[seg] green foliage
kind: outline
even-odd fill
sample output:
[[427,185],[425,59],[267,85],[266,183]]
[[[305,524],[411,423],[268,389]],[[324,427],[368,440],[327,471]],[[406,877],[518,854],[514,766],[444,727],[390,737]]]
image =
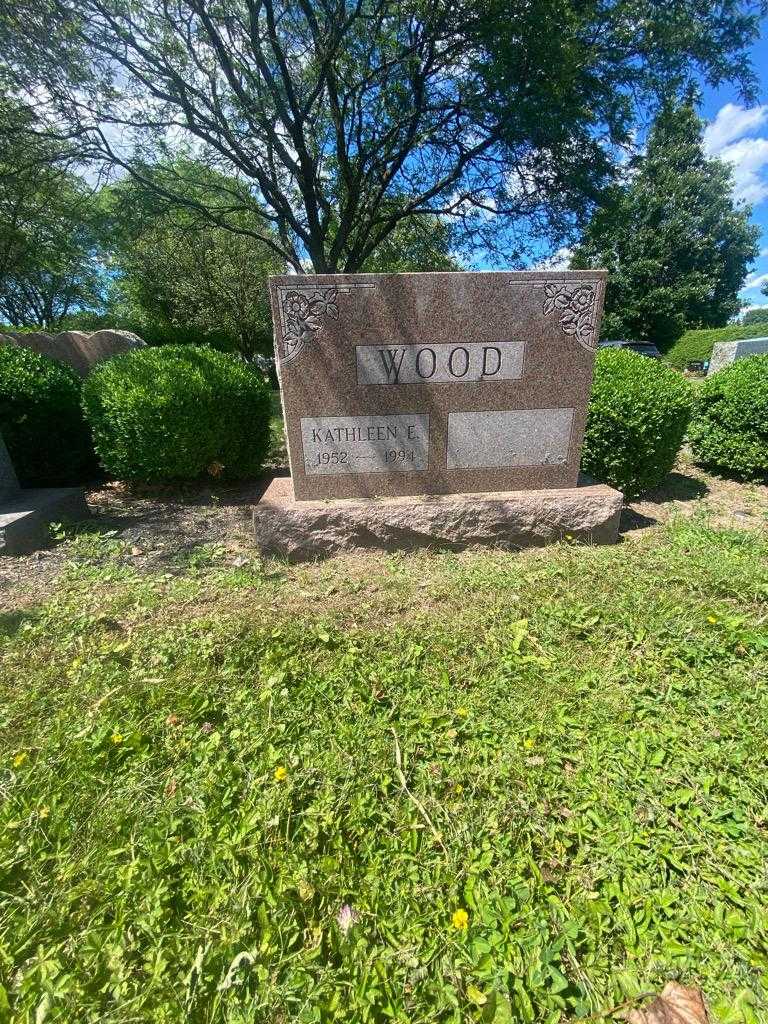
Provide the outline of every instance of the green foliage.
[[444,220],[431,216],[422,216],[400,222],[393,232],[384,240],[362,266],[360,271],[370,273],[389,273],[455,271],[463,269],[451,255],[452,241],[451,227]]
[[[252,201],[237,179],[225,176],[198,161],[177,157],[171,161],[144,168],[142,182],[128,178],[103,191],[100,196],[104,220],[103,245],[114,273],[106,316],[124,327],[128,325],[149,343],[206,343],[220,349],[240,352],[248,356],[273,351],[267,281],[268,275],[282,273],[285,265],[265,243],[247,234],[259,228],[258,216],[251,211]],[[204,206],[208,213],[158,195],[155,189],[168,186],[169,181],[188,202]],[[223,207],[227,209],[229,230],[211,223]]]
[[[660,98],[700,86],[735,81],[746,100],[757,98],[749,48],[759,34],[762,5],[752,0],[726,0],[714,6],[695,0],[620,0],[606,5],[569,0],[441,0],[403,5],[402,0],[362,0],[358,4],[295,2],[202,5],[194,0],[158,7],[157,0],[78,0],[78,4],[17,0],[0,17],[0,45],[5,73],[17,89],[44,95],[51,122],[116,163],[133,153],[140,173],[147,154],[168,152],[169,137],[193,137],[197,152],[242,181],[261,229],[254,238],[273,232],[281,255],[299,272],[309,261],[316,272],[358,271],[398,225],[414,213],[451,216],[465,232],[469,246],[492,235],[502,255],[518,254],[523,235],[565,232],[582,223],[616,170],[616,158]],[[115,155],[114,126],[137,143]],[[227,203],[217,202],[216,223],[229,223]]]
[[68,367],[26,348],[7,344],[0,346],[0,428],[21,485],[26,487],[68,485],[78,484],[95,472],[96,466],[90,435],[80,407],[81,379]]
[[593,387],[582,453],[582,469],[599,481],[617,488],[632,498],[660,484],[672,467],[683,441],[691,412],[692,395],[690,385],[682,376],[658,362],[628,350],[604,349],[597,353]]
[[40,129],[30,111],[0,93],[0,316],[16,327],[59,329],[70,311],[80,308],[95,308],[101,303],[103,282],[98,261],[97,231],[98,211],[86,182],[69,168],[74,159],[71,147],[41,140],[37,133]]
[[[63,581],[46,604],[4,619],[0,644],[0,869],[4,880],[1,979],[13,1021],[143,1024],[290,1022],[301,1024],[500,1024],[609,1019],[609,1010],[676,979],[703,989],[717,1024],[758,1024],[768,1018],[765,978],[765,748],[768,735],[764,602],[768,589],[768,544],[761,532],[720,531],[689,523],[616,547],[557,546],[530,560],[504,553],[344,559],[310,567],[199,565],[186,574],[136,571],[122,541],[88,534],[73,543]],[[456,910],[467,912],[466,930],[453,925]]]
[[739,322],[745,325],[751,325],[760,323],[764,324],[768,324],[768,306],[752,309],[744,313]]
[[616,188],[607,204],[595,214],[571,263],[575,267],[605,267],[609,272],[602,329],[603,337],[645,339],[666,347],[688,327],[710,327],[723,325],[740,310],[739,292],[749,263],[757,256],[758,228],[749,222],[750,209],[737,206],[732,199],[732,171],[728,165],[705,157],[702,144],[702,123],[689,104],[664,107],[652,127],[645,155],[633,161],[623,184]]
[[663,348],[665,360],[674,366],[683,369],[690,361],[705,361],[710,359],[714,343],[762,337],[768,334],[768,328],[765,323],[753,322],[748,324],[733,324],[721,328],[687,331],[669,347]]
[[768,355],[758,355],[737,360],[706,379],[698,391],[690,432],[690,441],[695,457],[700,463],[718,468],[744,478],[764,478],[768,476]]
[[270,388],[262,376],[235,357],[204,347],[168,346],[130,351],[105,362],[92,371],[82,388],[85,413],[93,431],[95,449],[107,471],[120,479],[163,480],[195,479],[205,473],[226,478],[242,478],[258,474],[269,444]]

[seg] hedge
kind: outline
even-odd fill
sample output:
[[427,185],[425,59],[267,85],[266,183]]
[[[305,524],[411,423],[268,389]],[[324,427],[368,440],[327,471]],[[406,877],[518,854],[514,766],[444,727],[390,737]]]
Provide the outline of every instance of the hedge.
[[24,487],[44,487],[80,484],[93,475],[97,468],[89,430],[82,413],[80,402],[81,380],[71,368],[30,349],[12,344],[2,344],[0,348],[0,428],[20,483]]
[[762,479],[768,476],[768,355],[758,355],[737,360],[705,380],[698,391],[689,437],[694,456],[700,463],[748,479]]
[[684,369],[690,361],[705,361],[710,360],[714,343],[768,336],[768,323],[755,323],[747,325],[731,325],[719,328],[692,330],[685,332],[664,354],[665,360],[675,367]]
[[240,358],[205,347],[169,345],[135,350],[113,358],[94,369],[83,386],[83,407],[92,429],[96,451],[108,472],[119,479],[153,481],[189,480],[208,475],[230,480],[258,474],[269,444],[270,389],[262,374],[250,369]]
[[597,353],[593,386],[582,453],[582,469],[591,476],[624,492],[627,497],[634,497],[660,484],[672,468],[684,438],[691,414],[692,394],[690,383],[678,373],[661,363],[628,350],[604,349]]

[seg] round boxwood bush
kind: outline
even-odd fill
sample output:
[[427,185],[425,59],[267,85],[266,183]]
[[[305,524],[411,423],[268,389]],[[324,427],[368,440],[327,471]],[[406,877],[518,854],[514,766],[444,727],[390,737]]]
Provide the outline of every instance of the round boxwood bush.
[[0,428],[21,485],[25,487],[43,487],[79,484],[97,469],[89,430],[82,413],[80,402],[81,380],[71,368],[25,347],[6,344],[0,346]]
[[759,355],[738,360],[709,377],[702,384],[697,395],[689,435],[692,449],[697,462],[722,470],[741,478],[760,479],[768,477],[768,355]]
[[117,478],[142,481],[191,480],[206,474],[230,479],[247,477],[259,473],[269,442],[270,390],[263,377],[236,357],[206,347],[169,345],[130,351],[105,362],[93,370],[83,385],[83,406],[93,433],[94,445],[105,469]]
[[692,401],[691,386],[680,374],[661,363],[628,350],[602,349],[596,356],[594,380],[582,453],[582,470],[597,480],[621,490],[628,497],[634,497],[660,484],[672,468],[684,438],[691,414]]

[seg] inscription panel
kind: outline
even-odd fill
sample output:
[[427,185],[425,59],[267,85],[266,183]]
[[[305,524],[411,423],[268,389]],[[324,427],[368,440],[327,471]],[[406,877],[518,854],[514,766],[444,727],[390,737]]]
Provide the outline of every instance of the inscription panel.
[[360,385],[466,383],[515,380],[522,376],[525,344],[521,341],[504,341],[491,344],[482,344],[469,342],[414,345],[356,345],[357,377]]
[[493,467],[552,466],[565,465],[568,460],[574,415],[574,408],[518,410],[486,412],[448,413],[447,464],[449,469],[464,469]]
[[307,417],[301,418],[301,429],[305,471],[309,475],[325,476],[376,473],[424,472],[428,467],[429,431],[429,414],[399,414],[383,416]]

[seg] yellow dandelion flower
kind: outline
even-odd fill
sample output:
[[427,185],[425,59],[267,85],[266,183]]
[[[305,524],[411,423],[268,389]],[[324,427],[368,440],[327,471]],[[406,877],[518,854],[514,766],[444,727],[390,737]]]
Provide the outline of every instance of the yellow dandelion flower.
[[459,707],[456,712],[457,716],[464,718],[468,716],[468,711],[466,707]]
[[709,615],[707,619],[707,622],[711,624],[716,624],[718,621],[717,617]]
[[118,732],[114,732],[111,736],[111,742],[116,745],[121,744],[124,740],[124,735]]
[[13,759],[13,768],[19,768],[26,762],[28,758],[28,753],[23,751],[16,754]]
[[461,784],[457,784],[454,788],[454,792],[456,795],[460,795],[464,792],[464,788]]
[[280,765],[281,766],[276,767],[274,773],[274,779],[279,782],[284,780],[287,778],[288,772],[284,766]]
[[40,809],[39,814],[39,819],[45,819],[49,816],[50,812],[50,808],[47,806],[45,806]]
[[532,749],[535,744],[535,740],[531,738],[526,738],[523,743],[524,749]]
[[469,918],[467,911],[463,908],[459,908],[452,913],[452,924],[455,929],[460,930],[467,930]]

